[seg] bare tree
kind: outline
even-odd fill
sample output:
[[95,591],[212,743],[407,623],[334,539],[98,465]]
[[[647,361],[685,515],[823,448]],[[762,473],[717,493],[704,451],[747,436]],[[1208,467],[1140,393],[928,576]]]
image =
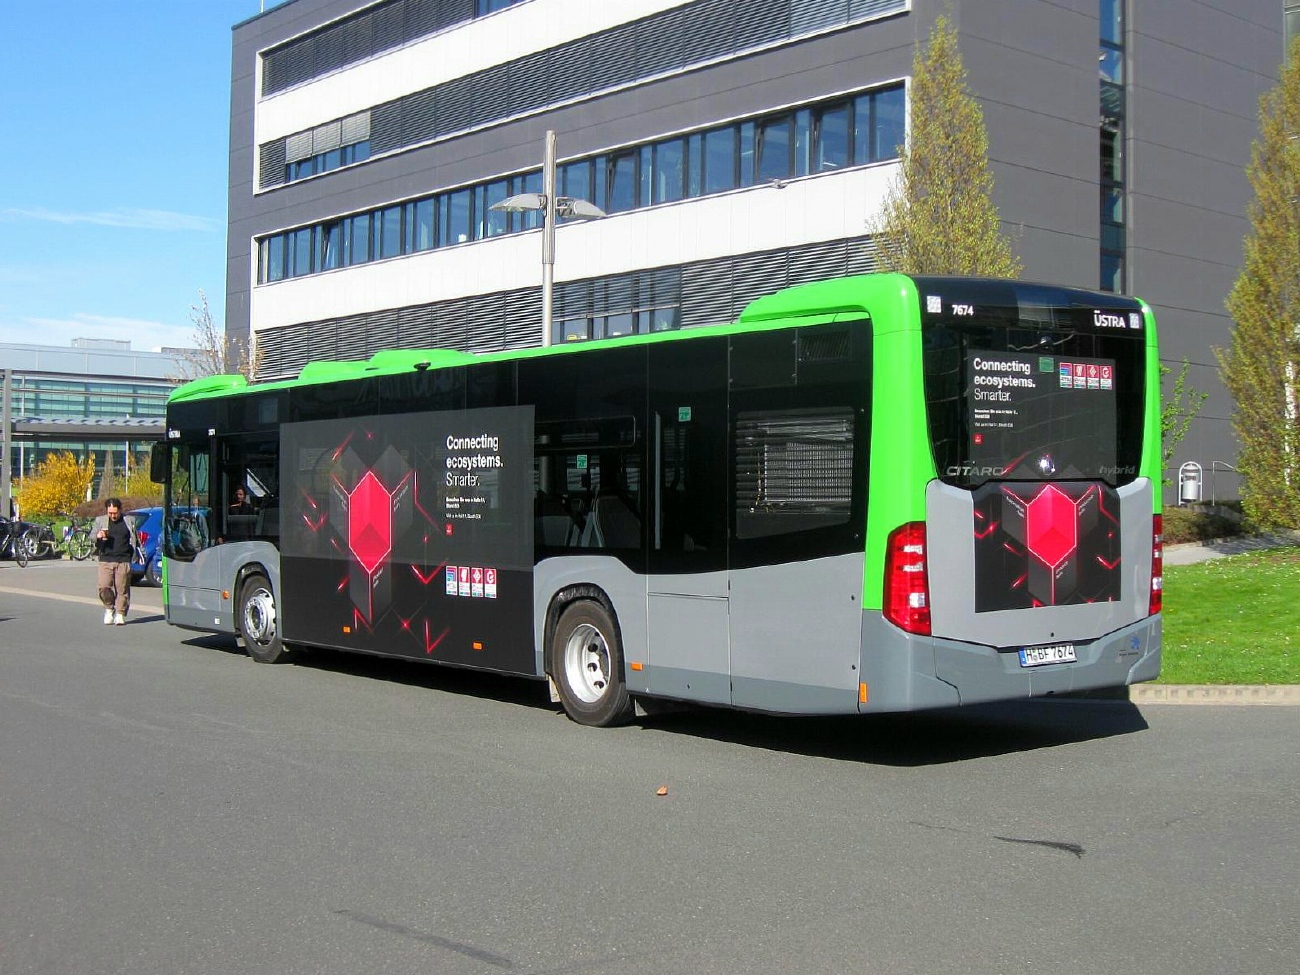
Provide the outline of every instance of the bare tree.
[[233,340],[213,321],[205,291],[199,289],[199,304],[190,305],[189,319],[193,326],[192,338],[193,348],[181,355],[179,373],[171,378],[184,382],[211,375],[240,374],[251,380],[255,379],[260,365],[261,355],[254,336],[246,343]]

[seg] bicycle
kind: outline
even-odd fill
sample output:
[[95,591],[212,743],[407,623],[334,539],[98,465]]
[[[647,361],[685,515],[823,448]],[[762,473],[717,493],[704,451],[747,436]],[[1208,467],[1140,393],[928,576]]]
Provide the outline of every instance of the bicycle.
[[29,557],[27,542],[27,532],[22,523],[5,519],[3,525],[3,534],[0,538],[0,558],[11,558],[15,560],[20,568],[27,568]]
[[46,524],[38,524],[34,523],[28,525],[24,530],[23,535],[29,559],[34,560],[54,557],[58,545],[52,527]]
[[75,516],[63,530],[62,548],[69,558],[78,561],[84,561],[94,551],[94,545],[89,524],[78,522]]

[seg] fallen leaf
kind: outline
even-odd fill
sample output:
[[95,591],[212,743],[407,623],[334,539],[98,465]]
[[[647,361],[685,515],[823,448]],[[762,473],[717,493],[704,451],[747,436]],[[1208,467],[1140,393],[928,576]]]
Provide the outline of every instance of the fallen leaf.
[[660,796],[664,796],[668,794],[668,788],[666,785],[659,787],[656,791],[656,795]]

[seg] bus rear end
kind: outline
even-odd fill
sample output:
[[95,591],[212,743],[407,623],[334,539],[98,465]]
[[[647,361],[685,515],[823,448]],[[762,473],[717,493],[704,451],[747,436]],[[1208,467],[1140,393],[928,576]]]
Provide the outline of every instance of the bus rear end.
[[[1155,679],[1160,665],[1161,562],[1159,380],[1153,317],[1143,303],[1120,296],[1009,282],[915,277],[915,314],[894,342],[920,347],[911,364],[922,376],[923,395],[897,404],[902,425],[912,409],[912,459],[899,465],[910,500],[899,504],[892,524],[876,525],[881,614],[864,623],[862,708],[866,710],[942,706],[1091,690]],[[873,513],[880,469],[873,454]],[[915,389],[915,374],[899,388]]]

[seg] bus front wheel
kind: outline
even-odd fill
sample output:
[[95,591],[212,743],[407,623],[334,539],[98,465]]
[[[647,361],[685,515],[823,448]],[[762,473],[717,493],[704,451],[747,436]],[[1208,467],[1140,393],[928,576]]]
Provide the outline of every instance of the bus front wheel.
[[565,712],[574,722],[594,726],[609,726],[627,722],[633,715],[633,705],[622,674],[623,660],[617,629],[612,614],[597,602],[581,600],[567,607],[560,617],[551,642],[550,666]]
[[255,574],[248,577],[241,587],[238,610],[239,631],[250,656],[255,662],[273,664],[287,660],[288,652],[280,638],[278,628],[278,615],[274,594],[266,577]]

